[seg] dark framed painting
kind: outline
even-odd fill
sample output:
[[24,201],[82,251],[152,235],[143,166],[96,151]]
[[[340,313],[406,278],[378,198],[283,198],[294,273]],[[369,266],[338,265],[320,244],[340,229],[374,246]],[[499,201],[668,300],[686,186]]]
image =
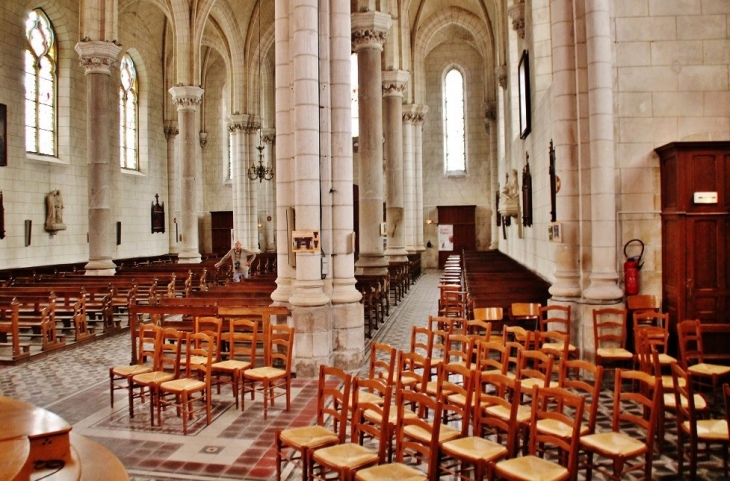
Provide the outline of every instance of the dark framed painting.
[[7,117],[6,119],[7,112],[7,108],[5,104],[0,104],[0,166],[7,166]]
[[529,55],[527,50],[523,50],[518,69],[518,82],[519,104],[520,134],[520,139],[525,139],[529,134],[531,130],[530,80],[529,63]]
[[152,202],[151,209],[151,233],[165,233],[165,215],[164,202],[160,204],[159,201],[159,196],[157,193],[155,196],[156,201]]

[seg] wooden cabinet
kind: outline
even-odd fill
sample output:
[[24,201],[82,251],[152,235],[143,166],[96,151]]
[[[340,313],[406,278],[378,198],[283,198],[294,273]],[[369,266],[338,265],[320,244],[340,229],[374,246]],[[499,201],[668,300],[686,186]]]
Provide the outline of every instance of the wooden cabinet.
[[656,149],[660,157],[661,179],[662,256],[663,305],[670,315],[670,333],[676,333],[676,323],[686,319],[699,319],[704,323],[730,323],[730,142],[678,142],[668,144]]
[[232,245],[233,215],[232,211],[212,211],[211,216],[212,244],[212,254],[223,255],[231,249]]
[[448,256],[455,253],[460,253],[463,251],[476,251],[476,236],[475,205],[467,205],[465,206],[437,206],[438,216],[438,225],[448,224],[453,225],[453,251],[439,251],[439,269],[442,269]]

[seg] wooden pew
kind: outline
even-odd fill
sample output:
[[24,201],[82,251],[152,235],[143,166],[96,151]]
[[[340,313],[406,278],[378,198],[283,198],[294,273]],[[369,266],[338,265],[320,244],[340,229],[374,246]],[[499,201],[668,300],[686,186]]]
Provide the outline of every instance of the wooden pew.
[[[33,339],[41,338],[41,350],[48,351],[62,347],[66,344],[64,336],[58,336],[56,328],[55,311],[56,303],[55,296],[51,294],[43,296],[27,296],[14,298],[18,304],[18,338],[25,337]],[[4,303],[8,301],[7,297],[4,301],[0,297],[0,303]]]
[[[26,358],[30,356],[30,344],[20,342],[19,333],[19,303],[14,299],[9,303],[0,303],[0,347],[10,347],[12,354],[12,360],[17,360]],[[8,341],[8,334],[10,338]]]

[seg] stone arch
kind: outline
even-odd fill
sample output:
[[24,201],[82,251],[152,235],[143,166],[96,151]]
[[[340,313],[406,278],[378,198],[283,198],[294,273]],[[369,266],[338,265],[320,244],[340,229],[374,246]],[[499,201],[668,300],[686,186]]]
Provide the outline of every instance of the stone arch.
[[485,70],[485,88],[487,93],[493,91],[493,49],[494,41],[490,25],[469,11],[459,7],[450,7],[432,15],[418,28],[413,48],[414,62],[414,95],[416,103],[425,103],[425,57],[434,46],[430,45],[431,41],[440,30],[449,26],[454,25],[462,28],[471,34],[474,39],[476,48],[482,57]]

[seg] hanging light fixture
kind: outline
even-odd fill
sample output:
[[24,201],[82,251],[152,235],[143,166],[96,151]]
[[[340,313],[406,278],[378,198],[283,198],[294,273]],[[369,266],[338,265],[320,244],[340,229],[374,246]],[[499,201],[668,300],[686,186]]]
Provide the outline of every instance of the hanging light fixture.
[[[263,164],[263,157],[264,145],[261,125],[259,131],[259,144],[256,148],[258,151],[258,165],[251,165],[247,171],[247,175],[250,180],[254,181],[258,179],[260,183],[264,180],[271,181],[274,176],[274,169]],[[263,86],[261,66],[262,62],[261,55],[262,51],[261,40],[261,4],[259,4],[258,21],[258,46],[259,50],[258,54],[259,60],[258,68],[260,99],[259,109],[261,112],[263,105]]]

